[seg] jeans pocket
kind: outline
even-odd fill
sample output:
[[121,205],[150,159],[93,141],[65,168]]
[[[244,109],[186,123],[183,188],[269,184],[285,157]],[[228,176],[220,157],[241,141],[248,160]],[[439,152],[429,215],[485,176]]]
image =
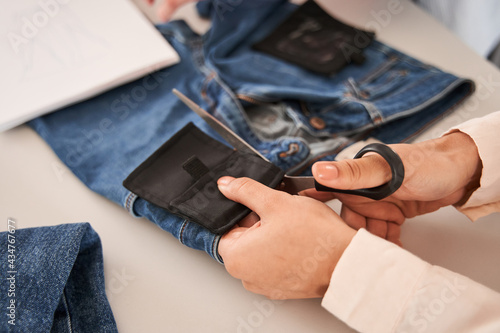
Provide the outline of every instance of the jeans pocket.
[[354,96],[359,99],[373,101],[398,93],[419,80],[423,75],[428,74],[429,70],[417,64],[413,64],[408,61],[403,61],[392,55],[387,61],[383,63],[370,73],[362,78],[357,80],[349,78],[346,83]]

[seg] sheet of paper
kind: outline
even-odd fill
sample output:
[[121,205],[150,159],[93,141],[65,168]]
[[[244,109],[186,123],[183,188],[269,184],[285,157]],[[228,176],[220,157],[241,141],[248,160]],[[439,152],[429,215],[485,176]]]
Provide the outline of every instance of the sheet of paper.
[[129,0],[26,0],[20,1],[0,0],[0,72],[0,131],[14,127],[36,117],[93,96],[147,74],[157,69],[177,63],[179,59],[178,55],[155,28]]

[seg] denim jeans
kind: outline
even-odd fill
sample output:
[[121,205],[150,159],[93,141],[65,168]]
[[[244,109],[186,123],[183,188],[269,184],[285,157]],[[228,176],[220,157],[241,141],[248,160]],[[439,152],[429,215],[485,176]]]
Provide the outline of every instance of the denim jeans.
[[198,225],[174,215],[138,197],[124,188],[121,183],[135,168],[175,133],[190,121],[216,139],[223,140],[172,94],[171,89],[177,88],[223,122],[275,164],[290,174],[310,174],[310,167],[316,160],[333,160],[340,150],[360,139],[374,137],[386,143],[405,141],[451,110],[474,90],[474,84],[469,80],[460,78],[423,63],[377,41],[372,42],[364,51],[366,59],[362,65],[351,64],[332,76],[322,76],[254,50],[250,47],[269,33],[297,7],[283,0],[216,0],[198,2],[199,14],[212,19],[212,27],[204,36],[197,35],[181,20],[158,26],[159,30],[180,55],[181,62],[85,101],[31,121],[32,126],[80,180],[91,189],[122,205],[133,215],[145,217],[173,235],[187,246],[205,251],[220,262],[217,250],[219,237]]
[[99,237],[88,223],[73,224],[23,229],[17,229],[15,223],[9,222],[9,231],[0,233],[0,267],[4,275],[1,282],[2,290],[1,297],[2,319],[0,323],[0,332],[117,332],[116,324],[105,293],[102,250]]

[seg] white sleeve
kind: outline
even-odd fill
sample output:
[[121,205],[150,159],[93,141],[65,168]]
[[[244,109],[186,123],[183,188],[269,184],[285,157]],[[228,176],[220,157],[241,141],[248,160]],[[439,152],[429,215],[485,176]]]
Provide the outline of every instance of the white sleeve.
[[500,294],[461,275],[437,266],[433,266],[405,250],[389,242],[371,234],[364,229],[360,229],[340,259],[332,275],[330,285],[321,303],[326,309],[353,328],[362,332],[500,332]]
[[467,134],[473,139],[477,147],[483,166],[480,182],[480,186],[471,196],[465,204],[457,209],[473,220],[491,213],[500,211],[500,139],[499,135],[500,131],[500,111],[497,111],[481,118],[472,119],[459,125],[447,132],[447,134],[459,131]]

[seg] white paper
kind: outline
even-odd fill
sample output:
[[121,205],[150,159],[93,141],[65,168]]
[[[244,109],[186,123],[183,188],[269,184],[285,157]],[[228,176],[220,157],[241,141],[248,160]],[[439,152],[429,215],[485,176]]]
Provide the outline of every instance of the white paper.
[[129,0],[24,0],[20,1],[0,0],[0,70],[0,131],[14,127],[38,116],[91,97],[117,86],[138,78],[158,69],[177,63],[180,57],[154,27]]

